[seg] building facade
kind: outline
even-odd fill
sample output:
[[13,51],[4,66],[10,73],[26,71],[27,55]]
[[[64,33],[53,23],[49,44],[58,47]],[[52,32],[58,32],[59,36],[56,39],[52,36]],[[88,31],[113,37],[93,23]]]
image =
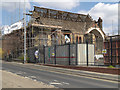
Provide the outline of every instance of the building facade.
[[120,65],[120,35],[114,35],[116,36],[111,36],[107,37],[104,43],[104,49],[106,49],[106,53],[104,55],[104,64],[109,65]]
[[[38,7],[34,6],[34,10],[29,12],[27,15],[31,16],[31,20],[28,22],[28,26],[26,28],[27,32],[26,34],[27,46],[27,50],[31,48],[37,47],[42,50],[43,45],[45,46],[60,45],[68,43],[87,43],[85,42],[91,43],[95,45],[95,53],[97,54],[101,54],[102,52],[103,46],[103,42],[105,39],[105,34],[102,29],[102,20],[99,16],[99,18],[97,21],[93,20],[91,16],[88,13],[88,15],[73,13],[64,11],[56,10],[51,9],[47,8]],[[22,53],[24,48],[24,31],[22,27],[21,29],[13,31],[12,33],[8,34],[3,36],[3,40],[2,40],[4,55],[6,55],[10,53],[12,53],[16,56],[13,57],[17,57],[20,55],[16,52]]]

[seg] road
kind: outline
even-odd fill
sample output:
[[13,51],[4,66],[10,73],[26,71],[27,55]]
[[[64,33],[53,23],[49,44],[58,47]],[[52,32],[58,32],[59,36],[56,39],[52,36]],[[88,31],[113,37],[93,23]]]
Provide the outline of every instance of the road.
[[[42,65],[28,64],[15,63],[11,62],[2,62],[2,69],[10,72],[15,73],[18,75],[31,78],[31,79],[39,81],[49,85],[53,85],[58,88],[118,88],[118,83],[104,80],[100,79],[96,79],[90,78],[83,76],[77,76],[72,74],[72,75],[65,73],[61,73],[57,71],[52,71],[51,68],[50,67],[40,66]],[[55,67],[53,68],[52,69],[53,69],[57,68]]]

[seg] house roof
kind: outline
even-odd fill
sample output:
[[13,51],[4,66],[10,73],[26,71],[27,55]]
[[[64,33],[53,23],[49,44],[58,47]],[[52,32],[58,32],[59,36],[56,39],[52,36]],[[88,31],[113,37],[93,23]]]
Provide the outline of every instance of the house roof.
[[28,11],[33,14],[26,14],[32,16],[38,18],[36,17],[41,17],[52,18],[56,19],[69,20],[78,22],[83,21],[85,21],[89,19],[90,21],[94,21],[93,20],[89,14],[88,15],[75,13],[64,11],[58,10],[47,8],[42,7],[34,6],[34,10],[32,11]]

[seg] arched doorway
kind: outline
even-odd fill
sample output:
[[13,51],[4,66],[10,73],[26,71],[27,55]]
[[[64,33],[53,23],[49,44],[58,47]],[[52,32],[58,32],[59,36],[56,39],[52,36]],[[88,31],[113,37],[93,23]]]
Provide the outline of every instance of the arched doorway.
[[95,45],[95,54],[102,54],[102,51],[104,47],[103,48],[104,44],[105,34],[100,28],[89,28],[85,35],[85,40],[89,41],[87,42]]

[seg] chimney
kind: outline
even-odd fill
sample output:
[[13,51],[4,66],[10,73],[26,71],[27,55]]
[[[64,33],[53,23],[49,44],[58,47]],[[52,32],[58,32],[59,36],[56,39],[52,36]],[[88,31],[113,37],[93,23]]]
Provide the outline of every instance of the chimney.
[[98,20],[98,25],[102,31],[102,20],[100,16]]

